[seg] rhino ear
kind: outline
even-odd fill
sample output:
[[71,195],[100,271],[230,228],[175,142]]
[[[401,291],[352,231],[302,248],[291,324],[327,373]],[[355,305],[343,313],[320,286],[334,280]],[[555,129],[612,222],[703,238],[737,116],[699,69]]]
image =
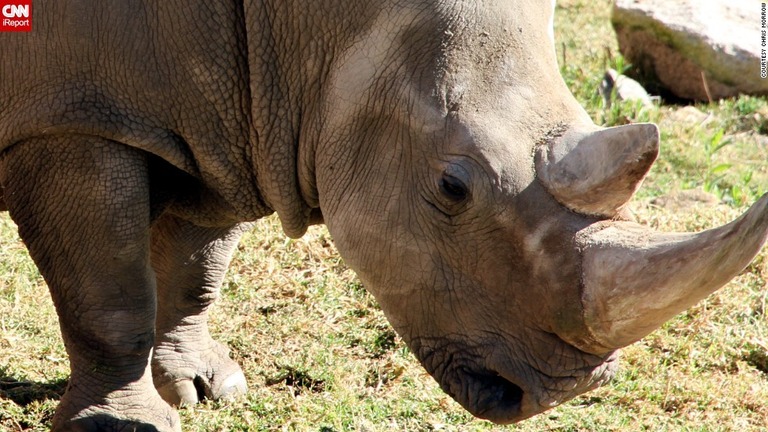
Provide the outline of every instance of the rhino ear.
[[617,215],[621,209],[631,198],[638,188],[658,155],[659,147],[659,129],[653,124],[633,124],[605,129],[594,127],[590,130],[570,130],[560,137],[536,149],[535,161],[538,178],[548,191],[559,202],[572,210],[583,214],[612,217]]

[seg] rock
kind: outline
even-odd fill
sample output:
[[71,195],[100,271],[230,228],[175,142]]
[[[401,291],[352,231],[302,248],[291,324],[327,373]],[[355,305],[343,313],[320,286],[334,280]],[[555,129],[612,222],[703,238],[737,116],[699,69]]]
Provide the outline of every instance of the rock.
[[752,160],[768,160],[768,136],[754,131],[749,131],[747,132],[739,132],[732,135],[731,136],[733,142],[741,144],[747,148],[751,149],[755,154]]
[[704,101],[731,97],[741,94],[768,95],[768,79],[761,79],[760,67],[761,39],[759,19],[761,11],[759,1],[709,0],[704,2],[697,0],[617,0],[612,13],[612,23],[616,33],[621,51],[627,60],[637,67],[643,76],[655,78],[664,87],[680,98]]
[[615,69],[608,69],[605,74],[599,88],[599,92],[603,98],[604,103],[606,107],[610,108],[614,95],[618,100],[627,101],[640,101],[644,107],[652,107],[653,103],[650,96],[640,83],[624,75],[620,74]]
[[705,113],[693,106],[684,106],[684,107],[672,110],[670,110],[667,116],[659,122],[661,127],[672,127],[675,125],[694,125],[703,126],[711,122],[717,118],[712,113]]
[[702,206],[710,207],[719,205],[722,201],[716,196],[700,189],[691,189],[689,190],[683,190],[672,192],[666,195],[652,199],[651,204],[664,208],[670,211],[679,211]]

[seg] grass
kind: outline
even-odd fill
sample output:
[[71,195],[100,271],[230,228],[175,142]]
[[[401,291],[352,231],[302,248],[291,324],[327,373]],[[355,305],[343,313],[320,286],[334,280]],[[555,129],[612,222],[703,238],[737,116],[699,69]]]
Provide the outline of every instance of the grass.
[[[286,240],[274,218],[267,218],[245,237],[237,253],[212,318],[212,334],[232,348],[232,355],[242,366],[251,386],[248,395],[230,402],[210,402],[180,410],[186,431],[285,431],[491,431],[758,431],[768,425],[768,322],[766,318],[768,262],[765,252],[731,284],[623,351],[621,370],[613,383],[518,425],[500,427],[471,417],[437,387],[389,327],[376,303],[339,257],[324,227],[315,227],[301,240]],[[609,1],[561,0],[557,9],[556,33],[563,74],[570,87],[597,123],[611,125],[642,121],[656,121],[662,126],[662,155],[631,208],[640,221],[661,230],[692,231],[718,225],[736,217],[753,200],[768,189],[768,139],[768,104],[764,98],[747,97],[689,107],[663,105],[645,110],[628,103],[615,103],[607,113],[596,91],[605,66],[623,65],[608,21]],[[0,431],[48,430],[57,399],[65,387],[68,369],[52,304],[45,287],[6,214],[0,222]],[[663,199],[693,189],[708,190],[722,205],[695,203],[681,208],[666,204]]]

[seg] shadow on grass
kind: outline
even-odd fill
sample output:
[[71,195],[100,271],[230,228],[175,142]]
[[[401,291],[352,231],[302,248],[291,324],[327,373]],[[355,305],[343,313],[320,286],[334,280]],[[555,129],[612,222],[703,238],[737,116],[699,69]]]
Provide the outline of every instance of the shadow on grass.
[[0,368],[0,399],[5,399],[10,400],[20,406],[24,407],[36,401],[55,400],[59,400],[65,391],[69,379],[63,378],[48,382],[36,382],[27,380],[23,378],[11,376],[5,369]]

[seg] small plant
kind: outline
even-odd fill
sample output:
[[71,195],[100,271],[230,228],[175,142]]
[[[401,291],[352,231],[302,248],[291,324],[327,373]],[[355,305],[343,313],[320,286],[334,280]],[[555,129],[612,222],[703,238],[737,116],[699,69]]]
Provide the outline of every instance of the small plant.
[[626,61],[622,54],[612,55],[607,49],[607,56],[609,67],[615,70],[620,74],[624,74],[632,68],[632,64]]
[[719,110],[730,113],[724,122],[725,127],[730,131],[739,132],[748,132],[760,134],[768,134],[768,102],[765,98],[745,95],[742,95],[736,98],[721,101],[718,105]]
[[704,143],[704,152],[706,159],[703,184],[702,186],[705,191],[714,194],[726,203],[737,206],[746,205],[756,200],[759,196],[757,185],[753,184],[754,171],[750,169],[744,169],[739,173],[732,172],[733,164],[726,162],[719,162],[717,155],[722,149],[732,144],[732,139],[726,136],[724,129],[720,128]]
[[655,108],[644,105],[642,101],[638,100],[629,100],[623,101],[614,98],[613,102],[609,108],[603,110],[601,123],[605,126],[616,126],[636,123],[655,122],[657,117]]
[[720,187],[720,181],[725,177],[725,173],[733,166],[729,163],[717,163],[716,157],[717,153],[731,142],[730,138],[725,138],[724,129],[719,129],[710,139],[704,142],[704,150],[706,158],[706,165],[704,175],[704,182],[703,187],[705,191],[722,197],[723,193]]
[[759,198],[759,194],[753,184],[751,184],[754,175],[754,171],[748,170],[741,174],[738,184],[732,186],[729,191],[729,196],[730,200],[726,199],[726,201],[730,201],[735,205],[745,205],[755,201]]

